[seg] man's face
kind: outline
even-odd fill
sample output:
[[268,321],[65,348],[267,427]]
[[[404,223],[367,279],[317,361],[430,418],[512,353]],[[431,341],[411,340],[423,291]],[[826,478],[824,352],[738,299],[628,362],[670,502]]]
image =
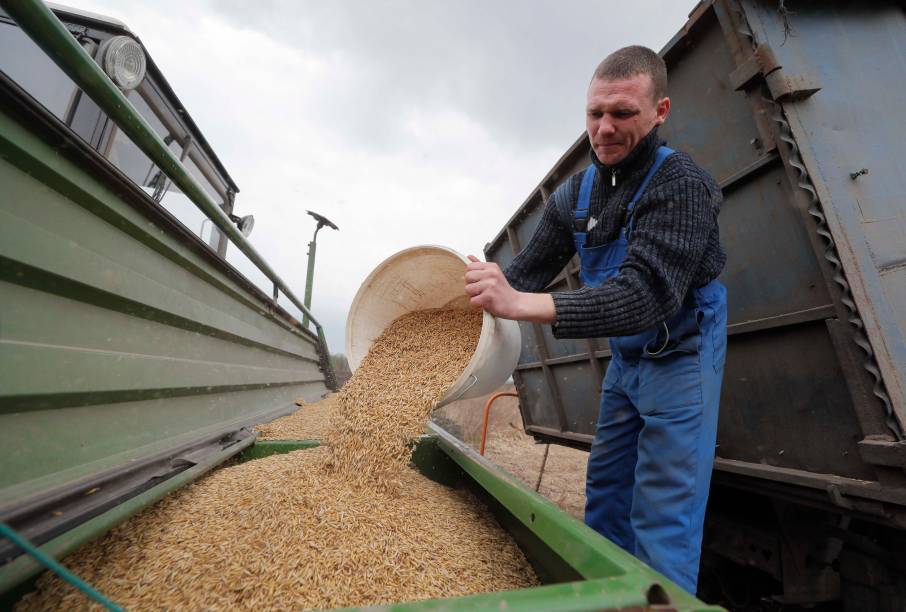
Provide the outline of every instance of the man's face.
[[623,160],[650,131],[654,126],[664,123],[669,112],[670,98],[654,99],[652,78],[644,73],[622,80],[593,79],[587,92],[586,127],[590,143],[598,159],[605,165],[613,165]]

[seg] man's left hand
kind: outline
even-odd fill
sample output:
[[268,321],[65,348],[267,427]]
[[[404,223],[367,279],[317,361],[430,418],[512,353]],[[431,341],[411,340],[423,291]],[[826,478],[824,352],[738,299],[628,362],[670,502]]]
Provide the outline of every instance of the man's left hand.
[[480,307],[494,315],[505,319],[522,320],[543,323],[552,323],[555,319],[555,312],[553,300],[550,294],[519,292],[512,288],[496,263],[482,262],[470,254],[465,277],[465,289],[472,305]]

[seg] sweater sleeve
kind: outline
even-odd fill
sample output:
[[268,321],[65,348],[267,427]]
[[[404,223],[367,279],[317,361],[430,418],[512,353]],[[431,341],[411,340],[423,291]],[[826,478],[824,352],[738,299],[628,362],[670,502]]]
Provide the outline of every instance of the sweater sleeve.
[[707,186],[698,178],[684,177],[653,187],[637,203],[633,214],[635,218],[627,250],[627,256],[617,275],[597,288],[585,287],[576,291],[552,293],[557,317],[552,332],[556,338],[578,338],[633,335],[674,315],[679,309],[704,252],[710,232],[716,222],[716,208],[712,204],[712,196]]
[[548,200],[539,223],[527,245],[523,248],[503,272],[511,286],[518,291],[529,292],[541,292],[553,280],[575,253],[575,246],[570,228],[564,223],[564,214],[569,212],[568,192],[573,181],[565,181]]

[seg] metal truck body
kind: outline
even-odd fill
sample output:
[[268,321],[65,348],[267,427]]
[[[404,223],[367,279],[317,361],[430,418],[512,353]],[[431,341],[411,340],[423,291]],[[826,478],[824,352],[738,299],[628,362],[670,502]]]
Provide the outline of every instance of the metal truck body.
[[[840,597],[841,543],[885,540],[866,525],[887,525],[895,535],[884,550],[897,550],[906,524],[906,208],[906,179],[901,169],[906,137],[906,55],[906,16],[900,3],[818,5],[750,0],[717,0],[699,3],[680,32],[661,50],[668,67],[671,114],[661,133],[671,147],[686,151],[720,183],[724,196],[719,228],[729,259],[720,279],[727,286],[729,307],[728,352],[722,394],[708,545],[727,557],[759,567],[783,583],[788,601],[818,601]],[[594,433],[602,378],[610,357],[607,339],[555,340],[547,326],[523,324],[523,350],[515,376],[526,431],[541,440],[589,448]],[[484,250],[488,259],[505,266],[528,241],[553,190],[590,163],[588,140],[583,133]],[[549,287],[551,291],[579,288],[575,257]],[[726,502],[735,497],[741,506],[759,507],[755,520]],[[797,573],[793,563],[810,556],[824,559]]]

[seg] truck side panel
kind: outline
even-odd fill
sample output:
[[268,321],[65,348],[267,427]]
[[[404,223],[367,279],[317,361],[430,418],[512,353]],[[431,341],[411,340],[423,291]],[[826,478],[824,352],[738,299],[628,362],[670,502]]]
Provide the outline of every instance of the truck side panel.
[[30,531],[26,513],[86,491],[112,489],[125,496],[139,482],[112,484],[117,478],[149,466],[151,479],[192,465],[198,444],[232,444],[237,430],[292,410],[295,398],[318,399],[327,389],[316,337],[266,297],[149,198],[92,150],[67,137],[64,125],[54,132],[54,119],[27,114],[9,90],[0,91],[0,293],[0,515],[34,537],[53,530],[52,526]]
[[[900,84],[906,76],[900,44],[906,37],[906,20],[901,7],[875,11],[838,4],[833,12],[801,8],[785,17],[793,32],[784,39],[784,17],[773,3],[754,0],[720,0],[699,4],[682,31],[662,51],[670,76],[671,116],[660,132],[670,146],[687,152],[717,180],[725,194],[719,223],[729,259],[720,279],[728,287],[729,341],[715,468],[737,483],[756,478],[786,486],[825,489],[829,505],[853,511],[852,499],[862,498],[867,512],[886,519],[906,513],[902,470],[905,465],[901,392],[903,384],[906,277],[903,270],[904,178],[895,168],[904,138]],[[523,324],[523,352],[515,376],[526,430],[542,439],[588,448],[594,432],[601,377],[610,357],[606,339],[555,341],[548,326]],[[485,250],[487,258],[505,266],[530,238],[547,198],[566,179],[589,164],[589,149],[584,134],[574,143]],[[549,291],[579,287],[575,258],[549,286]],[[850,178],[865,165],[870,173]],[[882,511],[875,501],[893,504]]]

